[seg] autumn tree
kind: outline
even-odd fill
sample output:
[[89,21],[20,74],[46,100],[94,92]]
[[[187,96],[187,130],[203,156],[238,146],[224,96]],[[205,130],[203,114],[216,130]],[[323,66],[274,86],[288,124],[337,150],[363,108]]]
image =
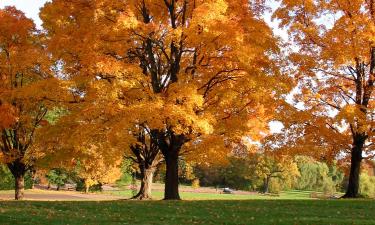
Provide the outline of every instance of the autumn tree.
[[46,4],[41,13],[42,20],[49,37],[49,48],[56,60],[61,62],[63,72],[77,83],[77,89],[82,90],[86,99],[95,103],[91,108],[97,112],[110,113],[109,121],[115,118],[117,128],[105,126],[115,134],[119,130],[143,127],[133,137],[142,137],[144,132],[162,153],[166,164],[165,199],[180,199],[178,188],[178,159],[187,143],[194,145],[203,140],[202,135],[213,133],[224,142],[223,135],[227,133],[229,138],[239,139],[247,133],[255,139],[260,137],[272,115],[271,109],[281,95],[290,89],[287,79],[283,78],[277,68],[278,54],[278,47],[270,29],[258,16],[261,12],[260,2],[215,0],[203,1],[185,1],[168,0],[157,2],[148,0],[140,1],[112,1],[104,0],[86,1],[82,0],[72,1],[55,0]]
[[147,132],[152,132],[142,127],[140,131],[136,132],[137,136],[137,142],[129,147],[133,154],[133,158],[131,155],[130,157],[138,166],[140,171],[141,177],[141,186],[139,191],[132,199],[138,199],[142,200],[147,199],[152,199],[151,190],[153,181],[153,177],[158,165],[162,162],[163,159],[156,141],[156,139],[152,138],[152,135],[148,135]]
[[64,92],[62,86],[54,76],[50,69],[51,65],[48,60],[44,45],[42,43],[42,36],[30,19],[26,18],[24,14],[13,7],[7,7],[0,10],[0,118],[0,130],[1,134],[0,149],[0,161],[8,166],[15,179],[15,200],[23,199],[24,181],[24,176],[26,172],[31,170],[37,157],[33,147],[35,140],[35,135],[38,131],[38,128],[47,123],[44,119],[47,113],[54,105],[53,100],[61,98]]
[[258,158],[255,170],[255,174],[256,174],[258,178],[263,180],[263,184],[262,191],[264,193],[268,193],[271,180],[275,179],[283,181],[289,180],[293,180],[300,176],[300,174],[296,162],[291,157],[283,156],[275,156],[264,154],[258,157]]
[[[301,130],[308,129],[304,133],[309,136],[313,136],[320,147],[325,145],[331,156],[347,155],[350,166],[349,183],[344,197],[352,198],[358,197],[359,179],[360,169],[363,158],[373,156],[373,122],[374,114],[373,91],[375,71],[375,45],[374,41],[375,9],[375,2],[371,0],[360,0],[348,1],[338,0],[316,1],[300,1],[282,0],[280,8],[275,12],[275,17],[281,20],[281,26],[288,29],[291,39],[291,44],[299,50],[291,55],[291,59],[295,66],[295,77],[299,80],[300,93],[297,97],[297,102],[303,103],[305,111],[312,115],[306,117],[305,125],[300,125]],[[322,131],[323,135],[318,134]]]
[[[80,105],[77,110],[75,104],[67,114],[62,116],[54,123],[44,127],[40,131],[37,137],[43,138],[43,142],[36,143],[37,150],[39,157],[37,167],[47,169],[59,168],[75,174],[76,177],[82,181],[86,194],[90,187],[97,184],[104,184],[113,183],[121,177],[121,165],[123,158],[118,156],[123,156],[123,149],[116,148],[116,146],[110,144],[105,133],[103,126],[99,126],[100,122],[92,122],[99,119],[96,114],[88,114],[92,116],[83,117],[73,111],[83,112]],[[82,103],[83,107],[86,104]]]
[[123,122],[122,115],[119,116],[120,121],[116,121],[116,117],[111,118],[112,125],[108,133],[108,139],[110,143],[120,149],[124,149],[123,156],[125,159],[129,159],[138,167],[139,175],[140,173],[141,185],[139,191],[136,195],[132,197],[133,199],[144,200],[151,199],[152,195],[151,193],[154,174],[157,168],[163,160],[156,138],[153,138],[154,131],[149,130],[149,128],[143,124],[134,124],[126,122],[125,124],[130,124],[130,127],[124,127]]

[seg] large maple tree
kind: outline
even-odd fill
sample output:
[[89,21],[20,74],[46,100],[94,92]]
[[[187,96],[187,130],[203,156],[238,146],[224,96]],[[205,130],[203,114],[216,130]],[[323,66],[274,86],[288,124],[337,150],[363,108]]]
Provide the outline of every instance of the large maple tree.
[[125,138],[130,135],[129,148],[137,143],[142,146],[141,138],[145,135],[161,152],[166,163],[165,199],[180,199],[178,188],[178,160],[186,143],[195,146],[202,142],[204,134],[213,134],[224,142],[230,139],[240,139],[246,135],[255,139],[261,136],[261,131],[267,130],[267,122],[272,116],[272,109],[280,96],[289,90],[288,80],[281,75],[277,66],[279,49],[270,29],[259,17],[262,2],[214,0],[191,1],[187,0],[141,1],[129,0],[119,1],[97,0],[90,1],[82,0],[67,1],[55,0],[46,4],[41,13],[41,17],[49,38],[48,46],[54,56],[61,64],[62,73],[76,83],[76,90],[80,92],[86,103],[92,103],[83,112],[84,116],[97,115],[109,131],[109,136],[123,132]]
[[333,159],[347,159],[350,163],[349,181],[345,197],[358,197],[360,168],[363,159],[373,157],[374,153],[373,143],[374,133],[374,100],[375,58],[375,0],[351,0],[299,1],[283,0],[280,7],[276,12],[274,16],[281,20],[281,25],[289,31],[291,38],[290,42],[297,51],[290,56],[295,67],[295,76],[299,83],[300,91],[296,98],[297,102],[303,103],[303,110],[286,116],[287,126],[289,130],[283,141],[291,139],[295,146],[299,145],[300,149],[304,147],[311,153]]
[[58,102],[63,100],[65,91],[63,86],[51,71],[52,65],[49,60],[43,44],[43,37],[38,30],[36,30],[33,21],[29,19],[20,11],[13,7],[7,7],[0,10],[0,124],[0,163],[6,164],[13,175],[15,179],[15,199],[23,199],[24,177],[26,172],[32,170],[38,155],[34,150],[35,135],[38,131],[39,127],[46,124],[45,117],[49,110],[53,108]]

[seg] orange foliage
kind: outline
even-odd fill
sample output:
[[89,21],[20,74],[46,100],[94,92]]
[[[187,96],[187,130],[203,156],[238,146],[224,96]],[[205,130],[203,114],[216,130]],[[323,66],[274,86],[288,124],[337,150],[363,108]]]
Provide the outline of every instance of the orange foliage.
[[[77,113],[78,120],[90,121],[87,126],[94,134],[99,125],[107,134],[107,139],[115,145],[130,146],[136,142],[135,136],[140,126],[150,131],[155,130],[176,136],[183,136],[184,142],[191,141],[186,147],[186,152],[192,152],[195,156],[202,154],[205,161],[208,152],[216,152],[217,157],[225,156],[227,152],[226,143],[241,141],[244,136],[248,136],[255,141],[261,139],[268,130],[267,123],[273,116],[272,108],[278,104],[277,100],[291,88],[291,82],[278,70],[279,52],[277,42],[268,26],[255,16],[263,9],[261,2],[216,0],[184,1],[136,1],[132,0],[118,2],[105,0],[85,1],[81,0],[73,1],[55,0],[46,4],[41,13],[44,27],[49,35],[48,46],[56,60],[63,62],[63,74],[76,83],[76,90],[84,94],[84,103],[72,110],[72,114]],[[205,147],[197,147],[201,143],[205,143]],[[214,136],[216,142],[204,140],[211,140]],[[91,129],[89,123],[95,123]]]

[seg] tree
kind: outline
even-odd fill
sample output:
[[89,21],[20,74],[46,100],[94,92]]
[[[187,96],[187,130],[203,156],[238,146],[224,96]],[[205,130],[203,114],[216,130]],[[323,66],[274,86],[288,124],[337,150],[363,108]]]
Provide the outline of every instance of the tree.
[[135,157],[131,157],[132,160],[138,164],[141,176],[141,186],[139,192],[132,198],[135,199],[145,200],[148,199],[152,199],[151,190],[153,181],[153,177],[158,165],[162,162],[162,157],[159,150],[157,144],[153,138],[146,134],[146,129],[142,127],[142,130],[138,132],[138,136],[137,138],[138,142],[130,147],[132,152]]
[[374,154],[373,144],[373,111],[374,105],[373,100],[374,94],[373,90],[375,75],[375,46],[374,41],[375,9],[373,0],[362,0],[346,1],[338,0],[316,1],[299,1],[283,0],[280,7],[273,16],[281,20],[281,26],[288,29],[291,39],[291,44],[299,49],[290,56],[295,68],[295,76],[299,83],[300,93],[295,100],[304,104],[304,109],[310,115],[304,122],[300,120],[300,128],[306,136],[305,139],[314,138],[317,145],[327,149],[329,157],[346,154],[350,163],[349,183],[344,197],[351,198],[358,197],[360,168],[363,158]]
[[278,97],[290,89],[289,82],[278,70],[276,62],[279,50],[270,30],[265,23],[258,18],[260,2],[215,0],[209,1],[185,1],[166,0],[161,2],[149,1],[110,1],[106,0],[84,1],[68,1],[56,0],[46,4],[41,13],[42,20],[49,37],[49,47],[55,58],[63,63],[63,73],[72,78],[83,91],[87,99],[96,99],[95,109],[103,112],[110,112],[119,116],[117,122],[124,128],[143,127],[149,137],[156,144],[163,155],[166,165],[165,199],[180,199],[178,188],[178,160],[186,143],[198,141],[197,138],[217,130],[217,137],[224,130],[233,131],[231,137],[239,137],[243,135],[242,128],[248,131],[252,128],[256,131],[263,130],[271,114],[270,110]]
[[262,189],[263,193],[268,193],[270,184],[272,178],[277,179],[284,180],[292,180],[300,176],[300,174],[297,165],[292,158],[284,156],[282,157],[276,157],[264,154],[259,157],[257,163],[255,170],[255,174],[261,179],[263,180],[263,187]]
[[24,14],[13,7],[7,7],[0,10],[0,112],[1,116],[0,125],[1,138],[0,145],[0,162],[6,164],[11,172],[15,179],[15,200],[23,199],[24,181],[24,177],[27,171],[31,171],[37,157],[34,150],[33,146],[38,128],[46,124],[45,117],[49,109],[53,108],[54,102],[51,100],[62,99],[64,89],[50,69],[51,65],[46,54],[44,45],[42,43],[43,36],[36,30],[32,20],[26,18]]
[[93,126],[97,123],[90,121],[97,118],[92,118],[86,117],[86,120],[82,120],[82,117],[73,111],[61,117],[55,123],[41,129],[38,136],[43,136],[43,142],[37,143],[38,152],[40,156],[38,162],[38,167],[43,168],[60,168],[75,174],[80,183],[81,181],[87,194],[91,186],[98,184],[102,184],[113,183],[121,177],[121,165],[123,158],[117,155],[123,155],[123,150],[118,148],[110,144],[102,126]]
[[68,179],[68,174],[62,169],[52,169],[46,174],[46,178],[47,178],[49,184],[48,187],[52,184],[56,185],[56,190],[59,191],[62,186],[64,186]]
[[317,161],[310,157],[302,156],[297,156],[295,160],[296,160],[300,173],[300,177],[298,178],[296,183],[294,187],[299,190],[315,190],[320,191],[335,192],[340,186],[343,180],[344,176],[343,172],[337,170],[335,165],[328,166],[326,163]]

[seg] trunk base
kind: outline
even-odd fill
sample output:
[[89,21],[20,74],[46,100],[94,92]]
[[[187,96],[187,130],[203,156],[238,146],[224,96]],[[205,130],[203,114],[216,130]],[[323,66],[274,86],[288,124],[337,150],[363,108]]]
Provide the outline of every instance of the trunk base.
[[356,195],[353,193],[347,193],[340,198],[345,199],[358,198],[362,197],[358,194]]
[[24,198],[24,176],[22,175],[18,175],[20,176],[15,177],[15,200],[23,200]]
[[138,195],[132,197],[131,200],[152,200],[152,198],[153,197],[144,195],[140,195],[136,194]]

